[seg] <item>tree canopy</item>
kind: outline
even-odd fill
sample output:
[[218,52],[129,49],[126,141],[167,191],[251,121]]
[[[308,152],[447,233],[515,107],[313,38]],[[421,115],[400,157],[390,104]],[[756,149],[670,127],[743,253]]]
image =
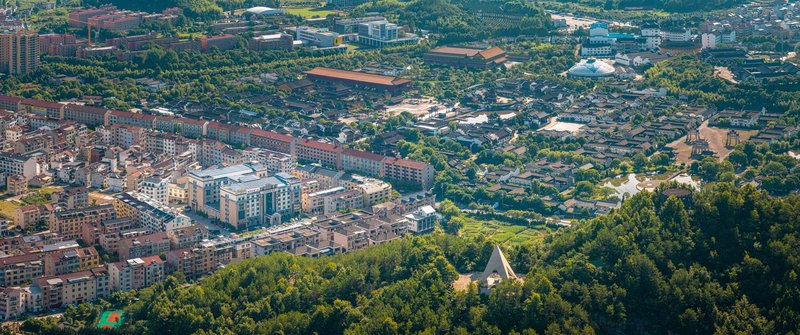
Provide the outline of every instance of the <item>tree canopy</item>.
[[345,255],[319,259],[305,258],[279,253],[228,266],[196,284],[185,286],[175,277],[141,292],[126,309],[130,320],[119,332],[135,334],[246,334],[274,333],[291,334],[362,334],[435,333],[478,334],[578,334],[615,333],[744,334],[793,333],[800,327],[800,293],[797,274],[800,269],[800,243],[796,237],[800,227],[800,196],[777,198],[751,187],[740,188],[722,182],[687,199],[661,196],[659,192],[643,192],[629,199],[621,209],[557,233],[537,247],[503,247],[517,273],[528,273],[523,281],[503,282],[483,296],[473,284],[465,290],[456,290],[452,284],[459,273],[481,271],[491,252],[492,245],[482,238],[468,239],[441,233],[420,237],[412,237]]

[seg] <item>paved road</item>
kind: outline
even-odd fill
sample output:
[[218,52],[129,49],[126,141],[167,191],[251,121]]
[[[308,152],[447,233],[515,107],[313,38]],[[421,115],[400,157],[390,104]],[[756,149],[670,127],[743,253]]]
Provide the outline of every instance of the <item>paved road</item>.
[[190,210],[186,210],[182,213],[187,216],[192,220],[199,224],[206,226],[209,231],[215,231],[213,230],[219,231],[221,235],[227,235],[231,234],[229,230],[221,226],[212,223],[210,218],[205,217],[201,216],[194,212]]

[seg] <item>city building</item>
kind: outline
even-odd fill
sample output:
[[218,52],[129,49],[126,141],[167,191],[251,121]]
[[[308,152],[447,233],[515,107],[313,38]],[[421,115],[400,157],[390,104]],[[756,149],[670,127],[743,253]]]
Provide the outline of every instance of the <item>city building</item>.
[[306,26],[301,26],[296,28],[296,40],[300,41],[305,45],[309,45],[324,48],[336,47],[342,44],[343,39],[339,33],[333,32],[325,28],[318,28]]
[[616,71],[613,66],[603,61],[594,59],[587,59],[578,63],[568,70],[568,75],[572,77],[585,78],[605,78],[614,76]]
[[39,253],[37,254],[27,254],[0,258],[0,286],[7,287],[17,286],[28,283],[34,279],[43,276],[45,272],[44,254]]
[[346,171],[353,171],[365,174],[373,177],[382,176],[384,173],[383,169],[384,161],[388,157],[364,151],[349,149],[343,149],[341,157],[342,157],[341,168]]
[[171,249],[174,250],[193,247],[209,237],[208,229],[203,225],[196,224],[186,227],[173,230],[167,231],[167,235],[171,242]]
[[82,238],[83,234],[84,225],[97,226],[103,221],[116,218],[116,211],[113,205],[109,204],[87,207],[78,209],[58,211],[50,215],[49,225],[50,231],[57,233],[64,239],[78,239]]
[[266,177],[267,173],[267,168],[259,164],[241,164],[218,169],[194,170],[189,170],[187,174],[188,180],[187,182],[188,186],[187,198],[189,205],[193,210],[209,214],[209,212],[217,212],[215,217],[219,217],[220,187],[231,183],[245,176]]
[[483,70],[500,67],[507,59],[507,55],[505,51],[498,47],[492,47],[485,49],[464,48],[458,47],[443,46],[431,50],[423,56],[424,63],[443,66],[453,66],[470,68]]
[[408,229],[411,232],[415,234],[420,234],[432,231],[434,227],[437,218],[435,209],[431,206],[427,205],[428,206],[423,206],[409,214],[405,215],[409,222]]
[[351,34],[358,33],[359,25],[367,23],[374,22],[386,21],[386,18],[381,16],[366,16],[368,17],[346,18],[335,18],[334,21],[332,30],[340,34]]
[[87,270],[100,266],[100,259],[99,254],[95,248],[91,246],[84,248],[76,248],[57,250],[46,254],[44,258],[45,266],[45,276],[51,276],[58,275]]
[[51,196],[52,203],[63,209],[70,210],[89,206],[89,200],[88,191],[85,186],[80,186],[78,187],[67,187],[62,190],[64,191],[53,193]]
[[39,36],[36,33],[22,30],[16,32],[0,34],[0,73],[15,75],[23,75],[36,70],[40,64]]
[[159,256],[149,256],[147,257],[135,258],[108,264],[108,270],[110,281],[112,291],[127,291],[139,289],[147,287],[163,281],[165,276],[165,272],[164,263]]
[[297,142],[296,149],[296,156],[299,161],[304,162],[317,163],[325,166],[336,167],[337,169],[341,167],[340,157],[344,147],[308,139],[304,139]]
[[168,252],[170,249],[171,242],[168,236],[165,232],[159,232],[151,234],[132,237],[120,240],[118,243],[117,253],[120,259],[129,259],[157,255]]
[[4,152],[0,152],[0,172],[4,172],[8,175],[22,175],[28,180],[29,180],[40,173],[39,165],[37,161],[34,157],[26,156]]
[[298,179],[291,175],[284,173],[279,173],[271,177],[261,178],[254,177],[220,187],[220,219],[236,229],[240,229],[260,225],[273,225],[278,224],[300,212],[301,206],[300,183]]
[[143,194],[132,192],[127,192],[116,195],[114,205],[120,217],[133,217],[136,225],[148,228],[156,232],[163,232],[188,226],[191,224],[190,219],[179,211],[155,200]]
[[403,34],[399,30],[397,25],[384,20],[385,21],[377,21],[362,23],[358,25],[358,43],[365,46],[380,48],[388,47],[406,44],[411,44],[418,43],[419,39],[415,35],[401,36]]
[[27,312],[27,302],[30,292],[26,288],[16,287],[8,287],[6,288],[0,288],[0,321],[7,321],[15,319],[19,317]]
[[110,292],[108,285],[108,276],[107,271],[97,269],[93,269],[88,271],[84,271],[55,276],[40,277],[34,280],[30,288],[31,292],[31,300],[33,301],[29,306],[30,310],[60,308],[65,306],[91,302],[95,300],[99,297],[107,296]]
[[257,51],[280,50],[292,50],[294,45],[294,39],[292,35],[279,33],[277,34],[272,34],[256,36],[249,40],[249,48]]
[[317,82],[340,83],[362,87],[384,90],[391,93],[396,94],[410,88],[412,81],[407,79],[390,76],[372,74],[321,67],[317,67],[305,72],[309,80]]
[[435,172],[433,166],[426,163],[399,158],[387,158],[384,162],[384,177],[390,180],[407,184],[421,189],[426,190],[433,186]]
[[143,180],[139,188],[139,192],[162,204],[169,204],[168,193],[168,186],[170,182],[170,178],[163,176],[151,176]]
[[11,175],[6,178],[6,193],[10,195],[15,196],[24,194],[28,192],[28,182],[24,176],[18,175]]

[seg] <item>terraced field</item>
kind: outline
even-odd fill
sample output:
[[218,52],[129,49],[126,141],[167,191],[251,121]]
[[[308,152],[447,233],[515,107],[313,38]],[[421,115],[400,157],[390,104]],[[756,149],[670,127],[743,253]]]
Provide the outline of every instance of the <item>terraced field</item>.
[[552,230],[543,225],[530,227],[518,225],[514,225],[495,220],[483,221],[475,219],[470,219],[461,230],[462,236],[470,237],[477,236],[485,236],[489,239],[498,243],[523,244],[531,244],[540,242],[545,237],[550,234]]

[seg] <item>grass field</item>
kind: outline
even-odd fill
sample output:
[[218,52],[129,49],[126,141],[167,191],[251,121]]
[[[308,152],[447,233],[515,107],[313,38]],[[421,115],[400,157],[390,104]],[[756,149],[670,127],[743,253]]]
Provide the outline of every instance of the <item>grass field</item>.
[[0,200],[0,216],[4,217],[8,219],[13,219],[14,217],[16,208],[21,207],[18,203],[5,200]]
[[462,236],[470,237],[482,235],[493,241],[500,243],[509,243],[518,245],[538,242],[551,233],[550,229],[544,226],[538,226],[530,227],[518,225],[514,225],[495,220],[485,221],[474,219],[469,219],[461,231]]
[[301,8],[284,8],[284,10],[290,14],[294,15],[298,15],[304,18],[313,18],[317,17],[321,18],[325,17],[330,14],[336,14],[336,12],[318,8],[314,8],[305,7]]

